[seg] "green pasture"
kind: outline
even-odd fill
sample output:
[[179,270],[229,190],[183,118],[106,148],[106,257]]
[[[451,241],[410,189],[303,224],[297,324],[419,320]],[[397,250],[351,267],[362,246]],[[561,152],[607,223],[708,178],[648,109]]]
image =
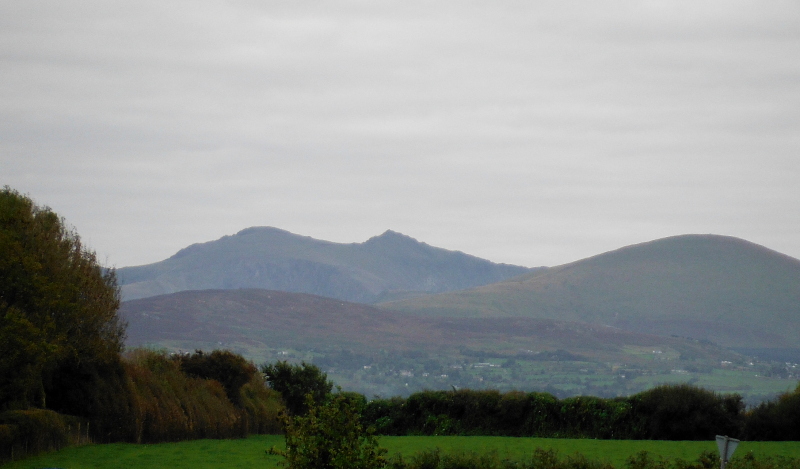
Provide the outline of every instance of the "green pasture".
[[[44,468],[89,469],[145,468],[160,469],[245,469],[254,468],[265,469],[278,468],[280,457],[266,455],[265,448],[283,444],[282,436],[261,435],[239,440],[200,440],[152,445],[116,444],[91,445],[70,448],[6,464],[3,469],[39,469]],[[406,457],[425,450],[439,448],[446,453],[484,453],[493,451],[502,458],[527,460],[536,447],[556,449],[562,457],[578,452],[590,459],[607,461],[620,468],[628,457],[642,450],[670,459],[694,460],[703,451],[716,451],[716,442],[674,441],[632,441],[495,437],[413,437],[381,437],[380,444],[388,450],[390,456],[398,453]],[[735,458],[752,451],[755,456],[784,456],[800,458],[800,442],[742,442],[736,452]]]

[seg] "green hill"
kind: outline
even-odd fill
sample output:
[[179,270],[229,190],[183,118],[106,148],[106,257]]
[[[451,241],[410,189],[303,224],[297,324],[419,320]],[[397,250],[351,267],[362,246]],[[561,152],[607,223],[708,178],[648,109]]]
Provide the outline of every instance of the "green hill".
[[683,235],[630,246],[565,265],[541,270],[498,283],[462,291],[383,303],[384,308],[422,315],[444,317],[523,317],[594,323],[642,333],[705,339],[729,347],[756,348],[800,348],[800,261],[741,239],[712,235]]
[[368,303],[397,298],[463,289],[497,282],[532,270],[528,268],[495,263],[462,253],[433,247],[391,230],[361,243],[344,244],[318,240],[270,227],[254,227],[217,240],[187,247],[166,260],[148,265],[122,268],[117,271],[124,299],[128,300],[188,290],[257,288],[314,294],[349,301]]
[[425,317],[312,295],[255,289],[187,291],[124,302],[119,312],[129,324],[126,347],[147,346],[177,351],[230,349],[258,362],[289,359],[311,361],[323,367],[342,387],[371,395],[405,395],[416,390],[460,387],[534,390],[543,388],[560,395],[590,394],[615,395],[639,391],[660,382],[693,379],[719,390],[756,392],[760,395],[777,387],[782,390],[790,385],[784,381],[754,377],[754,373],[764,373],[769,367],[747,365],[745,357],[710,343],[685,338],[648,335],[585,323],[523,317],[479,318]]

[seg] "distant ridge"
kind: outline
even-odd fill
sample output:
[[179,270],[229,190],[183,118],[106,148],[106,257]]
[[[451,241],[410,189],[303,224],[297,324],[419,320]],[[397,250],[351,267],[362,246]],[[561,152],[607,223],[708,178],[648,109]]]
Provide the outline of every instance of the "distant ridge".
[[772,250],[737,238],[714,235],[682,235],[630,246],[564,265],[541,270],[512,279],[466,291],[444,293],[423,298],[394,301],[381,305],[387,308],[422,315],[458,317],[524,317],[586,322],[616,327],[633,332],[704,339],[729,347],[800,349],[800,261]]
[[389,230],[362,243],[345,244],[319,240],[271,227],[252,227],[214,241],[188,246],[164,261],[142,266],[120,268],[117,272],[124,301],[189,290],[256,288],[313,294],[347,301],[367,303],[463,289],[497,282],[535,270],[524,267],[495,263],[459,252],[433,247],[402,234]]

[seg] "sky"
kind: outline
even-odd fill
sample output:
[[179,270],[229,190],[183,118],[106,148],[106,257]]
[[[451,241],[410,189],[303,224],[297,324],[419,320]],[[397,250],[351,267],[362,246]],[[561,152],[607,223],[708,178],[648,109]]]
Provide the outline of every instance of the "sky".
[[685,233],[711,233],[740,237],[800,259],[800,1],[514,1],[480,2],[441,0],[365,1],[273,0],[184,1],[28,0],[0,2],[0,181],[62,215],[105,265],[120,267],[157,262],[193,243],[210,241],[252,226],[271,226],[332,242],[361,242],[390,228],[437,247],[464,252],[494,261],[528,266],[559,265],[632,244]]

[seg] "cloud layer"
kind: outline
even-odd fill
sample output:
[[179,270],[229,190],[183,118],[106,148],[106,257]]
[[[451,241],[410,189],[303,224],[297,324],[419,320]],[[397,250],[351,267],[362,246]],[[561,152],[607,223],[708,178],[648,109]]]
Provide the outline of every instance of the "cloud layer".
[[251,2],[59,2],[46,0],[0,4],[0,182],[25,192],[64,215],[108,263],[121,266],[159,261],[188,244],[210,240],[252,225],[269,225],[324,239],[356,243],[390,228],[437,246],[457,249],[496,261],[528,265],[554,265],[630,244],[681,233],[714,233],[738,236],[800,258],[800,157],[800,6],[795,2],[456,2]]

